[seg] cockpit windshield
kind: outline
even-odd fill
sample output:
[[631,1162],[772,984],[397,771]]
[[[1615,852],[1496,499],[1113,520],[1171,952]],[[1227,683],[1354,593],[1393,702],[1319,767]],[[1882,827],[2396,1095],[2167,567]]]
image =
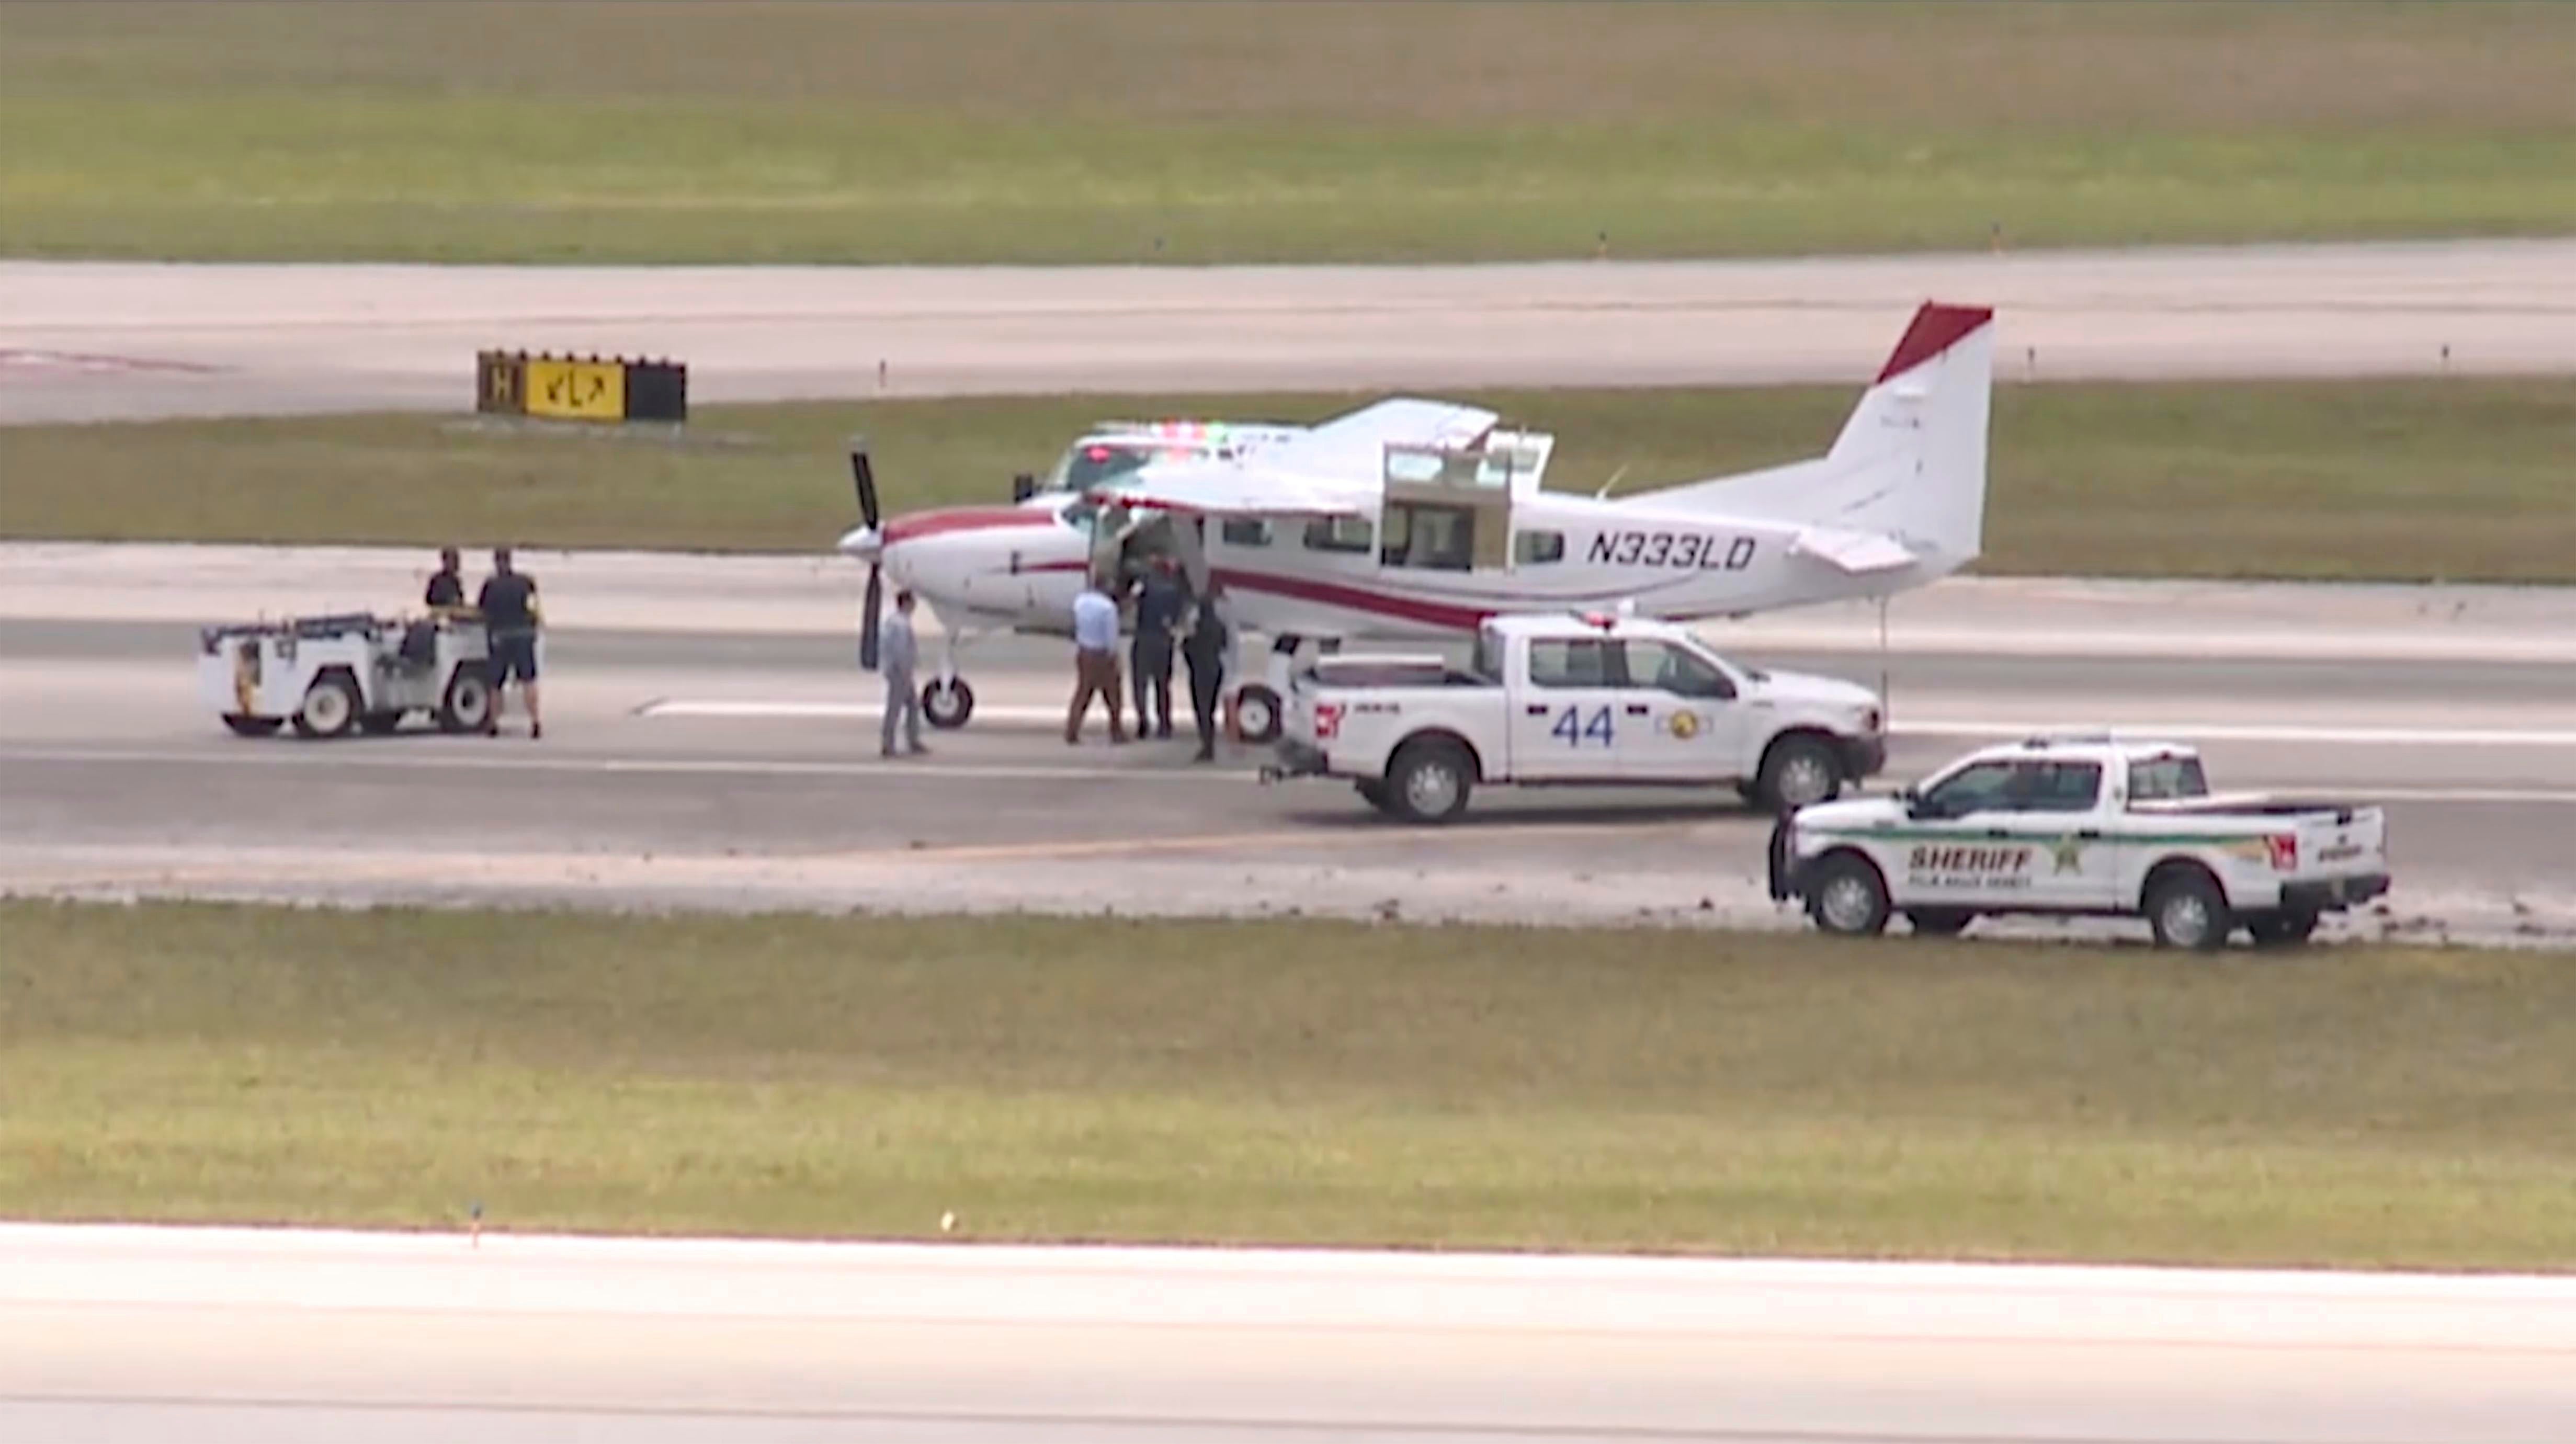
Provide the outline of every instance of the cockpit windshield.
[[1190,460],[1206,454],[1201,447],[1142,437],[1131,439],[1092,439],[1079,442],[1062,454],[1040,489],[1044,491],[1081,491],[1131,475],[1150,464]]

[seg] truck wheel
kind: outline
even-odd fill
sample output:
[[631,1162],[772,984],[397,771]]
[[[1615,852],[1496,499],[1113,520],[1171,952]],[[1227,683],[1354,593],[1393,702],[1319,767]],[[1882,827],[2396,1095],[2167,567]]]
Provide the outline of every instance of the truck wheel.
[[1451,821],[1465,809],[1472,784],[1470,763],[1463,750],[1451,743],[1433,741],[1406,744],[1390,766],[1386,786],[1389,803],[1398,816],[1417,823],[1436,824]]
[[1873,865],[1856,856],[1845,854],[1829,858],[1819,867],[1807,891],[1809,916],[1822,931],[1846,936],[1874,936],[1884,931],[1892,910],[1885,883]]
[[226,714],[223,720],[228,729],[236,735],[244,737],[262,737],[274,734],[282,726],[281,719],[260,717],[244,714]]
[[459,666],[450,680],[438,712],[438,725],[447,733],[479,733],[489,725],[492,717],[492,690],[488,676],[479,665]]
[[1787,813],[1808,805],[1832,800],[1840,791],[1842,778],[1839,760],[1825,742],[1811,735],[1793,734],[1774,743],[1765,754],[1755,786],[1756,803],[1774,813]]
[[2196,869],[2172,873],[2152,884],[2146,899],[2146,910],[2157,946],[2207,952],[2223,947],[2235,923],[2222,892],[2210,877]]
[[923,686],[920,699],[922,715],[937,730],[954,730],[963,727],[972,715],[976,696],[963,678],[951,678],[946,680],[934,679]]
[[2301,910],[2262,915],[2248,920],[2248,927],[2255,944],[2264,947],[2286,947],[2303,945],[2309,941],[2320,920],[2316,913]]
[[299,735],[308,738],[335,738],[347,735],[358,723],[361,704],[355,684],[344,672],[332,671],[317,677],[309,687],[292,721]]
[[1914,933],[1918,935],[1934,937],[1951,937],[1960,934],[1974,919],[1975,914],[1963,909],[1937,908],[1909,910],[1905,915]]
[[1282,710],[1279,695],[1265,684],[1253,683],[1243,687],[1238,694],[1236,706],[1236,729],[1240,740],[1246,744],[1263,745],[1276,742],[1281,732]]
[[381,736],[393,733],[401,724],[404,714],[400,711],[379,711],[364,714],[361,719],[361,726],[368,734]]

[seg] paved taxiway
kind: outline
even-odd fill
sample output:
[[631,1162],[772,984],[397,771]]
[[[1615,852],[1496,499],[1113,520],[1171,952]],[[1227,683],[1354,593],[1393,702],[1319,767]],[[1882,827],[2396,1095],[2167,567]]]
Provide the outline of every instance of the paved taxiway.
[[2576,1428],[2576,1284],[2560,1279],[1555,1258],[572,1240],[0,1226],[0,1436],[29,1439],[138,1440],[796,1440],[1691,1440],[1749,1444],[2540,1444]]
[[[415,736],[325,744],[231,739],[196,699],[186,597],[214,595],[250,611],[288,606],[294,578],[324,578],[330,604],[414,594],[419,557],[367,551],[279,559],[237,549],[162,549],[152,585],[122,591],[123,615],[94,618],[75,547],[0,548],[0,594],[14,610],[0,641],[0,885],[20,892],[563,902],[621,906],[954,908],[1375,915],[1790,924],[1760,897],[1761,823],[1726,795],[1680,791],[1483,793],[1465,825],[1428,831],[1385,824],[1334,783],[1257,786],[1254,751],[1232,747],[1219,768],[1189,766],[1186,743],[1063,746],[1061,644],[994,638],[968,654],[980,717],[924,760],[876,758],[874,681],[854,669],[847,570],[791,559],[533,558],[566,625],[549,639],[546,741]],[[1746,659],[1886,682],[1895,705],[1894,778],[1912,777],[1966,746],[2057,724],[2150,727],[2204,742],[2224,784],[2384,800],[2391,808],[2401,891],[2361,928],[2510,941],[2576,937],[2576,655],[2565,655],[2576,598],[2544,591],[2364,589],[2325,599],[2305,588],[1954,583],[1898,601],[1883,661],[1867,609],[1777,615],[1720,635]],[[1111,899],[1096,886],[1106,863],[1123,882]]]
[[1998,370],[2006,378],[2298,376],[2576,370],[2576,242],[2501,241],[1652,263],[1606,262],[1449,267],[1151,268],[660,268],[181,265],[0,262],[0,422],[393,409],[461,409],[471,403],[474,353],[485,347],[679,357],[699,401],[1024,392],[1411,388],[1861,381],[1885,355],[1913,307],[1927,297],[1998,306]]

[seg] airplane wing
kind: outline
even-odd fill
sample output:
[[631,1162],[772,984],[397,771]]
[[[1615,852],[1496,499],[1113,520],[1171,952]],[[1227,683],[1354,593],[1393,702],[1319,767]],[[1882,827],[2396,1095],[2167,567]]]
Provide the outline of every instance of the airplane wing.
[[1886,534],[1822,527],[1807,527],[1799,532],[1792,543],[1792,554],[1814,555],[1847,572],[1856,574],[1901,569],[1918,561],[1915,554]]
[[1272,467],[1266,456],[1239,464],[1188,464],[1150,467],[1093,488],[1092,495],[1179,513],[1221,516],[1373,516],[1379,508],[1377,485],[1326,481]]
[[1268,444],[1238,461],[1154,464],[1094,489],[1095,494],[1179,512],[1243,516],[1373,516],[1378,507],[1386,446],[1396,444],[1460,447],[1472,444],[1499,422],[1498,414],[1481,408],[1416,398],[1391,398],[1323,422],[1304,433]]

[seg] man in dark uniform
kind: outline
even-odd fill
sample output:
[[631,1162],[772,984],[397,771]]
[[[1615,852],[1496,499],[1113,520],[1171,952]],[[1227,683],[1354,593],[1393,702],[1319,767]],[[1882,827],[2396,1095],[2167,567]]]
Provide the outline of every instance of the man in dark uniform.
[[543,736],[537,680],[537,642],[540,619],[535,579],[514,571],[511,548],[501,547],[493,552],[494,574],[484,582],[477,604],[484,617],[490,646],[493,692],[488,733],[496,736],[506,688],[514,677],[522,682],[531,720],[531,739]]
[[464,599],[460,556],[457,548],[450,546],[440,550],[440,569],[429,579],[424,596],[424,605],[432,610],[463,607]]
[[1197,605],[1195,618],[1183,645],[1199,747],[1194,760],[1200,762],[1214,761],[1219,717],[1219,703],[1231,642],[1230,626],[1221,612],[1222,585],[1211,576]]
[[1168,557],[1158,557],[1143,579],[1139,590],[1131,655],[1132,683],[1140,737],[1147,733],[1149,693],[1153,702],[1152,723],[1155,736],[1168,740],[1172,735],[1172,679],[1175,639],[1183,621],[1187,598]]

